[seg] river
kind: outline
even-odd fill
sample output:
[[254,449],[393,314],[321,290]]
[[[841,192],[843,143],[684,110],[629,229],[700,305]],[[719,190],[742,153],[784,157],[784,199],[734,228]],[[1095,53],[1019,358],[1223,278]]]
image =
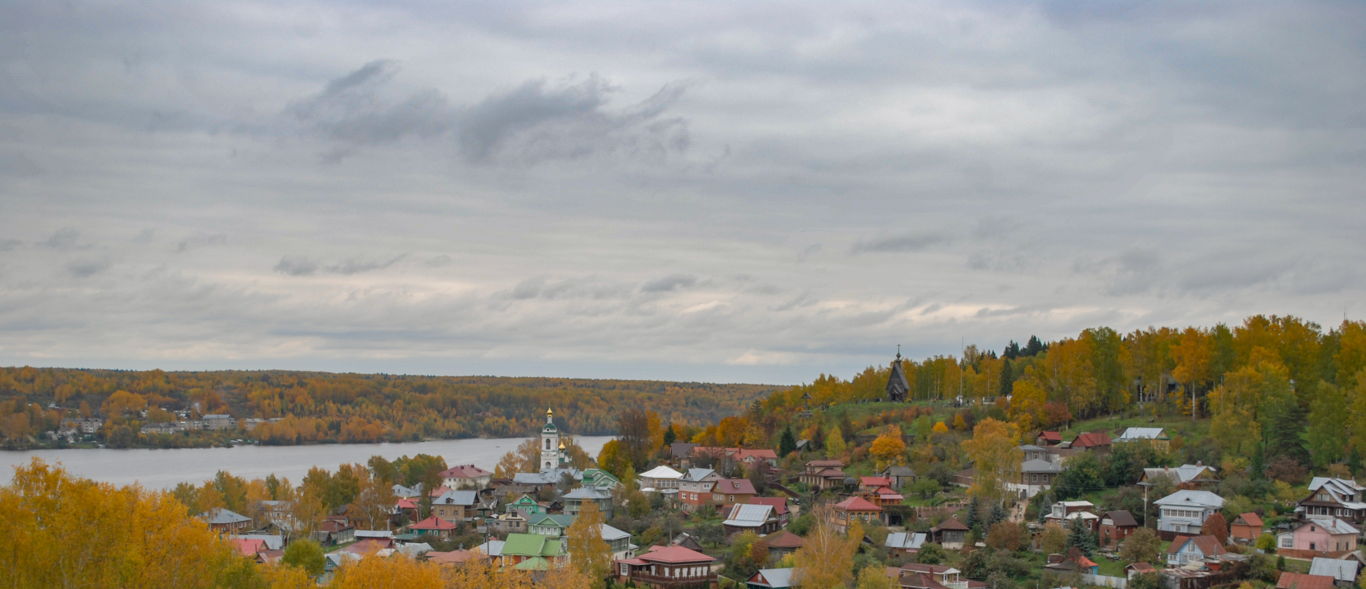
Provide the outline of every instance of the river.
[[[0,460],[4,461],[3,481],[7,484],[13,479],[13,466],[26,465],[35,456],[49,463],[60,463],[68,472],[81,477],[122,485],[137,483],[148,489],[170,489],[180,482],[200,483],[211,478],[221,469],[247,479],[266,477],[270,474],[287,478],[297,485],[313,465],[334,471],[342,463],[365,463],[371,456],[379,455],[391,460],[403,455],[427,454],[443,456],[449,465],[472,464],[491,471],[502,456],[527,438],[473,438],[403,443],[303,445],[299,446],[240,446],[228,448],[150,449],[74,449],[19,451],[0,451]],[[611,436],[578,436],[573,439],[591,456],[596,456]]]

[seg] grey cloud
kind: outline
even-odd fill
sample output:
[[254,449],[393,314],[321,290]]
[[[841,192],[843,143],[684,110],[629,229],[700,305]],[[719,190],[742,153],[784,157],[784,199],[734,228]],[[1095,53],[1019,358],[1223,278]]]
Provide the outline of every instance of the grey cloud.
[[320,93],[289,105],[284,111],[310,131],[345,145],[364,145],[392,143],[406,136],[433,137],[446,133],[452,125],[453,112],[445,95],[436,89],[428,88],[393,99],[388,84],[397,73],[399,65],[391,60],[375,60],[347,75],[332,81]]
[[689,274],[673,274],[651,280],[644,283],[640,289],[643,293],[655,293],[670,292],[685,289],[696,285],[699,281],[697,277]]
[[594,74],[580,82],[552,85],[543,80],[530,80],[507,92],[492,95],[463,111],[458,136],[461,153],[472,162],[507,161],[534,163],[550,159],[577,159],[601,153],[621,153],[658,159],[684,152],[691,142],[685,119],[663,116],[684,94],[683,84],[666,85],[648,99],[624,109],[613,111],[608,108],[609,97],[614,89],[604,78]]
[[401,255],[385,260],[376,260],[356,258],[352,258],[329,264],[325,264],[304,256],[284,256],[274,267],[275,272],[292,276],[308,276],[316,274],[328,274],[351,275],[387,268],[403,259],[406,255]]
[[561,279],[551,279],[543,276],[526,279],[514,286],[507,296],[513,300],[525,301],[534,299],[549,300],[585,299],[601,300],[624,297],[629,294],[629,288],[619,283],[611,282],[596,276]]
[[900,253],[922,251],[932,246],[947,243],[952,240],[947,236],[940,234],[908,234],[904,235],[879,238],[858,242],[853,245],[850,251],[854,254],[865,253]]
[[66,269],[70,275],[79,278],[86,278],[102,272],[109,268],[111,264],[108,260],[85,260],[75,261],[67,264]]
[[0,239],[0,252],[13,250],[23,243],[19,240],[10,238]]
[[175,251],[181,253],[197,248],[209,246],[222,245],[227,243],[227,235],[222,233],[215,233],[211,234],[196,234],[179,241],[176,246]]
[[64,251],[87,249],[91,247],[90,244],[81,242],[80,233],[77,229],[70,227],[64,227],[56,231],[47,239],[39,243],[41,246],[52,249]]

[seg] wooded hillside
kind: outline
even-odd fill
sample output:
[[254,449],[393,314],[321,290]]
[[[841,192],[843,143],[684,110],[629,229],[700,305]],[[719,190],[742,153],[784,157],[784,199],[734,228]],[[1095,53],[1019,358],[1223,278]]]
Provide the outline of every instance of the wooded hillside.
[[[139,439],[138,428],[149,423],[168,423],[182,418],[176,411],[189,411],[191,415],[230,414],[237,418],[281,419],[230,433],[255,437],[264,443],[355,442],[396,441],[432,438],[524,436],[538,429],[546,407],[553,407],[571,434],[584,435],[614,434],[616,412],[627,406],[647,406],[678,423],[709,423],[743,411],[751,402],[777,389],[763,385],[545,378],[403,376],[280,371],[223,371],[201,372],[127,371],[19,367],[0,368],[0,436],[7,448],[33,446],[44,432],[57,429],[65,417],[97,417],[105,419],[102,437],[114,446],[155,445],[166,440]],[[187,432],[186,439],[204,439],[210,432]]]

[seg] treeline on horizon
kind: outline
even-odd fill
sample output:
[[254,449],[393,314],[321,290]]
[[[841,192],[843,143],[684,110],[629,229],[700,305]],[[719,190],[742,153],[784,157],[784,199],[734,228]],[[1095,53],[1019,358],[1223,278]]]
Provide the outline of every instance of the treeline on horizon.
[[[112,447],[161,446],[203,446],[243,437],[269,444],[345,442],[412,441],[430,438],[530,436],[544,421],[544,409],[552,406],[566,431],[578,435],[613,435],[618,411],[626,406],[648,406],[674,422],[707,424],[742,411],[754,401],[777,389],[770,385],[622,380],[477,376],[455,377],[277,371],[136,371],[23,367],[0,367],[0,444],[7,448],[27,448],[44,442],[42,433],[57,429],[64,418],[97,417],[106,420],[99,439]],[[229,414],[237,418],[275,419],[246,429],[141,435],[141,425],[176,422],[176,411],[189,411],[192,415]]]
[[[1274,462],[1319,467],[1340,462],[1357,471],[1366,457],[1366,322],[1346,320],[1330,330],[1294,316],[1254,315],[1235,326],[1146,328],[1122,334],[1108,327],[1085,329],[1075,337],[1046,342],[1031,336],[1023,346],[1013,341],[999,353],[968,346],[960,357],[936,356],[919,361],[901,360],[910,388],[907,400],[973,403],[986,402],[1003,412],[1023,436],[1042,428],[1066,427],[1075,421],[1118,414],[1208,419],[1211,440],[1222,455],[1259,469]],[[838,404],[885,400],[890,364],[870,367],[849,379],[822,374],[812,382],[775,393],[760,402],[751,415],[792,416]],[[800,432],[802,421],[782,418]]]

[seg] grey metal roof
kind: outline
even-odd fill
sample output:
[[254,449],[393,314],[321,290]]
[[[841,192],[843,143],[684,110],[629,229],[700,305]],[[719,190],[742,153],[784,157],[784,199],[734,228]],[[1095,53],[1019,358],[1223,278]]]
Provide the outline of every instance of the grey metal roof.
[[1316,557],[1312,560],[1309,574],[1316,575],[1332,576],[1335,580],[1347,582],[1355,582],[1360,562],[1353,560]]
[[1178,506],[1185,505],[1217,508],[1222,508],[1224,504],[1224,499],[1215,493],[1201,490],[1180,490],[1154,502],[1154,504],[1161,506]]
[[603,540],[608,542],[625,538],[629,538],[631,534],[606,524],[601,524],[601,528],[600,532]]
[[585,499],[596,500],[611,498],[611,493],[600,489],[584,487],[577,487],[564,495],[564,499]]
[[728,519],[723,522],[723,525],[728,525],[738,527],[756,527],[762,525],[767,522],[772,512],[772,506],[768,505],[742,504],[737,504],[732,509]]
[[1062,469],[1061,465],[1048,461],[1037,459],[1032,459],[1023,462],[1021,465],[1021,471],[1024,473],[1060,473]]
[[436,499],[432,501],[433,504],[446,505],[453,505],[472,506],[478,501],[478,492],[470,490],[457,490],[453,491],[448,491],[444,493]]
[[897,549],[918,550],[927,540],[927,534],[923,533],[901,532],[889,533],[884,543],[885,547]]
[[249,517],[236,513],[224,508],[214,508],[200,517],[210,524],[226,525],[253,521]]
[[768,583],[767,587],[774,588],[786,588],[793,587],[793,574],[796,569],[790,568],[775,568],[773,569],[760,569],[758,572]]

